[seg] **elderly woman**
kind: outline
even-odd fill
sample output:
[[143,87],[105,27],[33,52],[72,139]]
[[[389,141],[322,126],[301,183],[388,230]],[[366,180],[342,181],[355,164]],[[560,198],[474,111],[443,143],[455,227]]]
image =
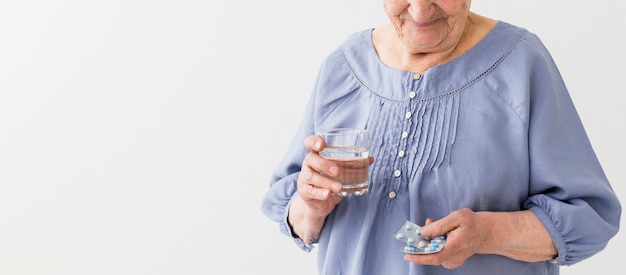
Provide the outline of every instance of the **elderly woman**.
[[[384,0],[384,9],[391,21],[388,25],[355,33],[324,60],[302,121],[287,154],[272,174],[270,185],[262,204],[263,213],[279,224],[280,230],[306,251],[318,247],[319,274],[502,274],[558,274],[560,265],[572,265],[601,251],[619,230],[621,206],[597,159],[556,65],[539,38],[525,29],[478,15],[470,11],[470,0]],[[370,191],[362,196],[337,197],[342,185],[333,179],[339,169],[334,163],[319,156],[326,143],[314,134],[317,130],[338,127],[367,128],[371,133]],[[392,237],[406,220],[424,224],[421,234],[425,236],[447,235],[446,245],[440,252],[422,255],[402,253],[402,244]]]

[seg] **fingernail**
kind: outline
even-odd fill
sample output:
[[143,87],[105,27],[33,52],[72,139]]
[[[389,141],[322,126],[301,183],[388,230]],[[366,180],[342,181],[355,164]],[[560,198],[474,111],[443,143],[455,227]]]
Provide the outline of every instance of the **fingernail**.
[[331,175],[336,176],[339,170],[339,168],[338,167],[333,165],[334,166],[330,166],[329,169],[329,171]]
[[321,141],[316,141],[314,144],[314,145],[316,149],[320,149],[321,147]]
[[342,185],[338,183],[334,183],[331,185],[331,189],[334,190],[332,191],[336,193],[340,191],[342,187]]

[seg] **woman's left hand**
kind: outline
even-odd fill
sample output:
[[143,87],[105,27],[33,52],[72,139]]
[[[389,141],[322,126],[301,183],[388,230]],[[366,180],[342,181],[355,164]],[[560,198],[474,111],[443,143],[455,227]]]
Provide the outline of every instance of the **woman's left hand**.
[[468,209],[462,209],[453,212],[441,219],[433,222],[429,218],[421,230],[422,235],[430,237],[437,237],[447,234],[446,244],[440,252],[429,254],[406,254],[404,259],[417,264],[426,265],[440,265],[447,269],[454,269],[459,267],[470,257],[483,248],[489,241],[489,228],[485,227],[484,219],[481,214]]

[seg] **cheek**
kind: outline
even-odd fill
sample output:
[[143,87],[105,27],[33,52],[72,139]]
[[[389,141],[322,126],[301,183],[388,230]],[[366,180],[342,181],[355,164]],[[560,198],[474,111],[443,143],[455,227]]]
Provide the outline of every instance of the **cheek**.
[[396,17],[400,15],[406,7],[407,5],[407,1],[397,0],[385,0],[384,3],[384,9],[388,16],[391,17]]
[[463,13],[465,13],[470,10],[469,9],[471,1],[467,0],[443,0],[438,2],[438,5],[446,14],[451,15]]
[[395,0],[384,0],[384,9],[387,16],[399,35],[401,34],[402,22],[400,16],[403,12],[406,7],[407,1]]

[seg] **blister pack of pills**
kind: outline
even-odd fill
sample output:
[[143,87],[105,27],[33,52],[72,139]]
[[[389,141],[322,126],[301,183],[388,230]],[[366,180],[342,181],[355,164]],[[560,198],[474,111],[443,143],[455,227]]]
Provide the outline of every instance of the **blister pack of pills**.
[[446,241],[446,236],[442,236],[434,238],[427,237],[420,234],[421,226],[420,226],[409,221],[406,221],[405,223],[398,231],[395,235],[396,239],[401,241],[405,244],[401,249],[402,252],[413,254],[426,254],[435,253],[441,251],[445,245]]

